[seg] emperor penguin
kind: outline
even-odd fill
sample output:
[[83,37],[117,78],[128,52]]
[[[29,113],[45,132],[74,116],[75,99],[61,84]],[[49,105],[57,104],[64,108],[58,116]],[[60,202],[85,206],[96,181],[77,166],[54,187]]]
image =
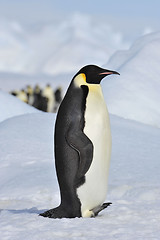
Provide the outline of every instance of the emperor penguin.
[[43,90],[42,92],[42,96],[48,99],[47,110],[47,112],[53,112],[54,110],[54,104],[55,102],[54,97],[54,93],[52,87],[51,88],[50,84],[47,84]]
[[51,209],[39,215],[51,218],[95,217],[102,210],[112,203],[104,203],[105,199],[106,199],[108,175],[111,151],[111,136],[109,116],[100,84],[102,79],[107,76],[113,74],[119,74],[118,72],[104,69],[95,65],[87,65],[78,71],[72,80],[58,110],[55,126],[55,162],[58,181],[60,189],[61,201],[60,205],[56,208]]
[[20,90],[17,94],[17,98],[18,98],[22,101],[26,103],[28,103],[28,98],[26,92],[25,93],[24,89]]
[[33,94],[34,92],[33,88],[29,85],[27,85],[26,91],[28,99],[28,103],[29,105],[33,105],[34,98]]
[[62,100],[62,89],[63,88],[59,87],[55,90],[54,95],[55,99],[54,112],[57,112],[59,106]]
[[41,97],[42,93],[41,95],[41,89],[39,85],[37,83],[35,87],[34,86],[33,95],[33,101],[32,106],[40,110],[41,108],[41,101],[42,95]]

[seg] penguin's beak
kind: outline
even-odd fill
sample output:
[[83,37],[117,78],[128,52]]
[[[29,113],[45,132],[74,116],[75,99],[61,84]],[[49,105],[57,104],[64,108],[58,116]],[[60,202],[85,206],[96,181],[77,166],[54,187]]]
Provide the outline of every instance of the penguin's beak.
[[104,69],[104,72],[99,73],[99,75],[104,75],[105,76],[113,74],[118,74],[119,75],[121,74],[115,71],[107,70]]

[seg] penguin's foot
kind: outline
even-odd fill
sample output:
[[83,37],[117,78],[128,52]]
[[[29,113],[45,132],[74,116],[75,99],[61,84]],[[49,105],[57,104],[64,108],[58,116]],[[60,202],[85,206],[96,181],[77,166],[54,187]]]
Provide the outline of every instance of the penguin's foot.
[[55,216],[54,209],[50,209],[50,210],[43,212],[45,213],[40,213],[39,216],[41,216],[51,218],[58,218],[56,217]]
[[60,206],[56,208],[54,208],[49,210],[44,212],[45,213],[40,213],[39,216],[41,216],[51,218],[55,218],[53,219],[57,218],[61,219],[62,218],[72,218],[79,217],[81,216],[79,212],[76,212],[72,210],[74,209],[65,208],[61,206]]
[[94,214],[94,216],[97,216],[99,212],[103,210],[112,204],[111,202],[107,202],[109,203],[104,203],[100,206],[96,207],[91,210]]

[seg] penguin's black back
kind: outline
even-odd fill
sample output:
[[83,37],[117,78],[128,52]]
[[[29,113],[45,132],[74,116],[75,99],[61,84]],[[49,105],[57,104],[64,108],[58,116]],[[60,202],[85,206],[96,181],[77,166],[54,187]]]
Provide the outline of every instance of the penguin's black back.
[[56,121],[55,128],[55,160],[57,175],[59,183],[60,188],[62,205],[68,207],[68,204],[74,206],[76,203],[75,210],[76,212],[78,208],[79,213],[80,215],[80,203],[76,193],[76,188],[84,182],[84,178],[78,179],[77,174],[79,166],[79,153],[72,147],[70,142],[68,142],[68,136],[70,133],[70,129],[77,131],[77,127],[79,131],[83,131],[84,126],[85,124],[84,115],[86,102],[86,98],[88,94],[88,86],[83,86],[79,88],[75,87],[73,81],[72,81],[64,98],[59,108]]

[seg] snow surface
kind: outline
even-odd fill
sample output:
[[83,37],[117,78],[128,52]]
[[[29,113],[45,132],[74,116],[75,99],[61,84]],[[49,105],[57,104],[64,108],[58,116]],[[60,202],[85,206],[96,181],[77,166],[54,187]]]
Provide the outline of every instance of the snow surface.
[[38,213],[42,212],[47,209],[57,206],[60,200],[53,158],[53,129],[55,118],[55,114],[41,113],[34,113],[13,117],[0,123],[0,143],[1,147],[0,152],[0,174],[1,178],[0,185],[0,235],[2,240],[15,239],[13,240],[27,239],[44,239],[48,240],[53,239],[137,239],[159,239],[160,230],[159,226],[160,216],[159,206],[160,194],[160,179],[159,168],[160,150],[159,146],[160,140],[160,131],[159,129],[111,115],[111,121],[113,144],[109,183],[109,189],[106,201],[112,201],[113,205],[101,213],[97,218],[87,219],[48,219],[38,216]]
[[[22,101],[15,97],[11,95],[0,90],[0,122],[6,119],[17,115],[21,115],[27,113],[33,113],[39,111],[34,108],[22,102]],[[16,107],[16,112],[15,110]]]

